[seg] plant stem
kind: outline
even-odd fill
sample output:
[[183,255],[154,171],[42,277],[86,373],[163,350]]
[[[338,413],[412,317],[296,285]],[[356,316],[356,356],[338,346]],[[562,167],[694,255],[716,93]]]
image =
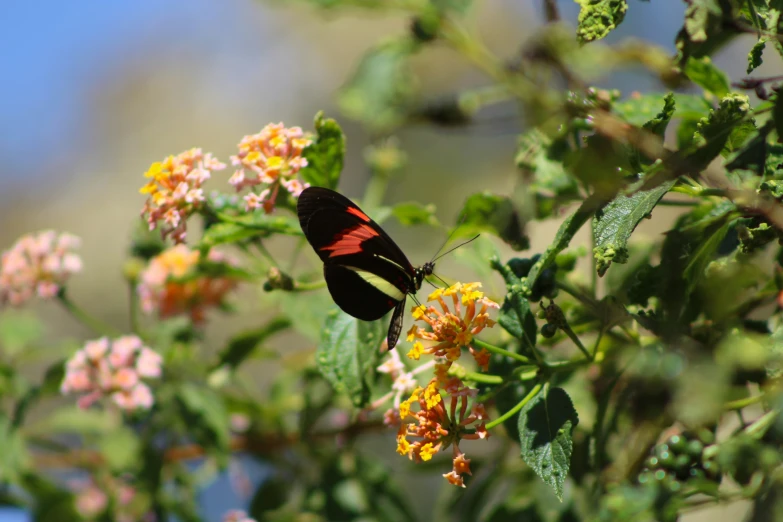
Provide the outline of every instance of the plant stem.
[[318,290],[326,287],[326,280],[318,280],[320,281],[308,282],[306,283],[295,281],[293,291],[296,292],[302,292],[307,291]]
[[497,375],[493,375],[485,374],[478,372],[468,372],[464,374],[464,379],[479,383],[494,384],[500,384],[504,382],[503,377]]
[[594,359],[584,346],[579,338],[567,324],[565,327],[561,328],[568,337],[573,341],[586,357],[586,358],[591,361]]
[[129,318],[130,328],[133,333],[138,334],[139,332],[139,322],[138,315],[139,301],[135,283],[129,281]]
[[751,405],[755,404],[759,402],[764,398],[764,394],[753,396],[728,402],[724,404],[724,409],[729,410],[739,410]]
[[511,409],[498,418],[486,424],[486,428],[490,429],[504,422],[517,413],[539,393],[543,387],[543,383],[537,383],[524,398]]
[[531,363],[530,359],[526,357],[495,346],[474,338],[472,342],[475,347],[486,349],[487,351],[508,357],[527,364]]
[[94,317],[87,313],[72,301],[68,297],[63,289],[58,295],[58,299],[65,309],[77,320],[95,332],[101,335],[113,336],[117,336],[120,332],[111,326]]

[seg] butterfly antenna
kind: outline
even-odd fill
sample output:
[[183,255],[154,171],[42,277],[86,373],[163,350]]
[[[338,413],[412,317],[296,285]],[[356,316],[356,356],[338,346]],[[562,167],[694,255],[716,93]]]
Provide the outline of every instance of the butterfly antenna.
[[439,281],[443,283],[445,287],[449,287],[448,283],[439,276],[438,275],[433,273],[432,275],[438,279]]
[[453,251],[463,246],[468,244],[476,239],[481,235],[477,233],[477,235],[470,239],[454,247],[434,258],[431,262],[434,262]]

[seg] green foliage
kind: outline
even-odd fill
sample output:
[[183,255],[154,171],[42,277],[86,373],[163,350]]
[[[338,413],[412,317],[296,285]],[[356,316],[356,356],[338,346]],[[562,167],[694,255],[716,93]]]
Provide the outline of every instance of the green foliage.
[[645,218],[651,218],[651,212],[663,197],[674,185],[674,181],[670,181],[650,190],[640,190],[630,195],[620,194],[597,212],[593,224],[593,240],[595,245],[593,253],[596,261],[596,268],[600,276],[604,275],[612,263],[625,263],[628,259],[627,243],[637,225]]
[[626,0],[579,0],[580,10],[578,21],[577,38],[580,42],[585,43],[604,38],[609,32],[617,27],[623,20],[628,7]]
[[360,121],[372,129],[381,131],[399,125],[404,119],[410,108],[416,84],[410,68],[409,58],[417,49],[416,43],[408,38],[402,38],[382,44],[364,56],[353,76],[343,88],[339,97],[340,107],[346,116]]
[[564,483],[569,470],[573,446],[572,433],[578,422],[578,415],[567,393],[560,388],[551,388],[543,387],[520,411],[518,426],[522,458],[536,473],[542,480],[553,488],[558,498],[562,500]]
[[688,77],[692,81],[707,91],[720,98],[724,97],[730,93],[729,79],[727,75],[713,64],[709,57],[705,56],[701,58],[689,58],[683,71]]
[[523,233],[519,214],[510,198],[491,194],[487,192],[473,194],[465,203],[460,214],[458,231],[456,237],[473,235],[480,232],[489,232],[499,237],[515,250],[522,250],[529,247],[528,241]]
[[367,323],[356,319],[337,309],[330,312],[324,325],[322,337],[316,353],[316,363],[323,376],[339,390],[348,394],[356,407],[363,407],[370,397],[372,371],[379,363],[380,355],[378,348],[384,332],[380,322]]
[[[780,512],[783,427],[783,110],[777,78],[732,78],[713,61],[718,50],[744,33],[759,37],[747,43],[748,73],[783,50],[778,37],[783,5],[779,0],[691,0],[687,4],[674,55],[645,42],[600,43],[636,6],[624,0],[581,0],[576,30],[553,22],[525,37],[525,47],[511,58],[496,56],[476,31],[470,0],[392,1],[312,0],[308,3],[341,17],[351,7],[399,21],[397,33],[367,50],[337,95],[341,116],[315,115],[312,139],[298,165],[274,159],[263,184],[238,187],[259,196],[277,191],[263,210],[251,211],[232,186],[217,187],[204,201],[180,202],[181,219],[200,218],[204,233],[166,262],[175,265],[157,290],[166,298],[143,292],[145,282],[162,276],[147,264],[172,246],[172,238],[145,226],[133,231],[123,272],[130,291],[129,314],[105,325],[75,303],[63,287],[50,300],[82,326],[77,341],[34,311],[8,309],[8,280],[0,273],[0,492],[1,503],[25,507],[36,520],[203,520],[196,501],[202,489],[239,454],[261,460],[275,471],[254,488],[249,515],[260,521],[325,520],[417,520],[676,521],[685,513],[741,499],[752,505],[751,521]],[[424,288],[410,298],[397,352],[382,353],[388,321],[360,322],[334,306],[322,277],[322,261],[309,247],[296,214],[298,183],[356,191],[340,182],[349,151],[339,119],[345,117],[361,122],[367,190],[361,204],[378,223],[393,222],[429,236],[435,228],[451,231],[450,240],[481,234],[480,238],[448,255],[462,264],[459,281],[448,262],[439,262],[431,284],[458,283],[425,296]],[[395,205],[384,202],[385,191],[406,176],[407,152],[428,136],[407,128],[432,126],[455,145],[470,131],[470,153],[480,156],[483,109],[502,102],[521,108],[524,125],[515,150],[494,156],[509,168],[482,168],[465,183],[449,180],[448,201],[437,201],[428,179],[415,180],[425,189]],[[344,214],[319,215],[346,225],[334,238],[358,271],[373,269],[400,289],[409,284],[376,248],[365,248],[376,234]],[[161,358],[161,375],[107,375],[121,365],[119,353],[76,352],[87,339],[135,335]],[[473,88],[433,81],[426,61],[443,51],[485,73]],[[644,94],[592,87],[641,66],[661,81],[660,87]],[[90,516],[78,512],[80,489],[60,479],[76,470],[107,495],[106,506]],[[123,403],[136,378],[146,385],[152,404],[131,408]],[[499,190],[488,192],[483,176],[509,174]],[[421,101],[414,69],[428,89],[449,88]],[[239,321],[216,321],[211,306],[228,315],[253,310]],[[133,487],[133,502],[120,503],[116,482]],[[431,147],[426,172],[446,161]],[[203,260],[212,251],[231,256],[231,263]],[[435,216],[438,210],[460,209],[455,220]],[[241,298],[223,301],[215,297],[224,289]],[[351,298],[361,305],[370,297],[358,289]],[[548,19],[558,19],[554,2],[546,2]],[[100,384],[81,393],[89,376]],[[192,253],[203,257],[188,271]]]
[[307,166],[303,168],[301,173],[304,180],[312,185],[332,188],[336,188],[342,171],[345,153],[345,137],[339,125],[334,119],[324,117],[320,111],[314,118],[314,126],[316,133],[314,143],[305,149],[303,156],[308,162]]

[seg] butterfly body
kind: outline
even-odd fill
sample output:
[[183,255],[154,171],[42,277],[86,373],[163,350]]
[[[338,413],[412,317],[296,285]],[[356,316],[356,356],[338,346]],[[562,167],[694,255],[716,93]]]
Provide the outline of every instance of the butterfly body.
[[327,286],[334,301],[343,311],[356,318],[367,321],[377,320],[394,308],[387,339],[388,349],[393,349],[399,339],[407,294],[415,294],[420,288],[425,277],[432,274],[434,263],[430,262],[414,268],[402,251],[385,231],[349,199],[334,191],[320,187],[309,187],[302,192],[298,200],[297,211],[301,227],[308,241],[324,263],[323,269]]

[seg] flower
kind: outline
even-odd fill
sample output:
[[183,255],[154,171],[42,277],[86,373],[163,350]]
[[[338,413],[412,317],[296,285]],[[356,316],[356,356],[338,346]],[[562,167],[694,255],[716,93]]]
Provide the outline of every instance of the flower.
[[19,306],[36,296],[46,299],[55,297],[71,275],[80,272],[82,267],[81,258],[72,251],[80,246],[80,239],[68,233],[60,234],[50,230],[23,236],[11,247],[0,255],[0,305],[8,304]]
[[418,387],[407,400],[400,403],[399,414],[402,421],[397,437],[397,452],[417,462],[428,461],[438,452],[453,446],[453,469],[451,473],[443,475],[450,483],[464,487],[462,475],[470,474],[469,461],[460,450],[458,445],[461,440],[487,439],[488,435],[484,421],[488,420],[483,404],[475,402],[469,410],[469,403],[477,395],[477,390],[469,388],[458,377],[453,377],[444,385],[435,376],[425,388]]
[[[194,322],[204,321],[206,308],[222,305],[227,293],[238,285],[238,279],[229,275],[217,275],[200,271],[199,266],[203,260],[199,251],[189,249],[185,244],[180,244],[166,250],[151,260],[146,268],[141,274],[137,291],[140,297],[142,310],[148,314],[156,312],[163,318],[185,313],[189,314]],[[206,262],[229,267],[236,265],[235,261],[212,249],[206,257]],[[146,359],[142,359],[141,365],[144,367]]]
[[498,308],[497,304],[487,298],[479,291],[480,283],[458,283],[448,288],[435,290],[427,299],[438,303],[440,310],[434,306],[417,306],[412,309],[414,319],[426,323],[430,329],[415,325],[408,331],[408,341],[415,342],[408,354],[409,359],[418,360],[425,355],[434,355],[434,360],[419,367],[434,367],[434,376],[425,388],[416,387],[408,399],[399,403],[400,426],[397,437],[397,452],[417,462],[428,461],[437,453],[451,446],[453,450],[453,470],[443,475],[449,483],[464,488],[463,476],[470,473],[469,460],[459,448],[459,441],[467,439],[486,439],[489,435],[485,425],[488,418],[484,405],[475,401],[478,391],[466,385],[459,376],[450,373],[453,363],[461,356],[462,348],[467,347],[479,367],[486,370],[489,363],[489,352],[483,348],[479,350],[474,347],[474,336],[495,323],[488,315],[489,308]]
[[[78,393],[83,394],[77,404],[82,408],[86,408],[105,397],[109,397],[122,409],[128,411],[151,408],[154,402],[151,388],[140,379],[160,376],[162,359],[157,353],[145,346],[137,336],[124,336],[111,341],[106,337],[88,342],[66,362],[66,371],[61,387],[61,393],[65,394]],[[140,361],[144,367],[144,372],[139,371]]]
[[137,489],[130,484],[130,479],[124,476],[118,477],[103,475],[99,477],[92,477],[88,480],[73,481],[71,486],[75,491],[75,506],[80,515],[88,520],[109,519],[124,522],[144,520],[151,520],[152,513],[148,511],[145,503],[134,502],[137,497]]
[[150,231],[160,226],[163,239],[170,234],[176,243],[184,242],[186,235],[186,222],[189,216],[202,206],[204,199],[202,184],[210,177],[211,171],[221,170],[226,167],[209,153],[204,154],[200,148],[194,148],[174,156],[169,156],[161,162],[154,162],[144,176],[151,180],[139,190],[149,196],[142,210],[142,216],[146,216]]
[[[474,336],[487,327],[493,327],[496,323],[488,316],[488,310],[492,308],[497,309],[499,305],[485,297],[478,289],[482,284],[475,282],[473,283],[458,283],[446,289],[437,289],[428,296],[428,302],[436,301],[440,305],[441,311],[434,306],[418,306],[413,309],[414,319],[423,321],[431,327],[431,332],[415,324],[408,332],[407,341],[412,342],[418,339],[435,342],[427,348],[420,342],[415,342],[413,348],[408,354],[409,358],[417,360],[425,353],[439,357],[445,357],[450,363],[460,358],[462,347],[467,347],[479,366],[486,371],[489,361],[489,353],[484,349],[478,350],[471,345]],[[449,297],[453,308],[452,312],[448,303]]]
[[266,125],[258,134],[245,136],[238,145],[239,153],[231,158],[232,165],[238,167],[228,182],[238,190],[262,184],[268,185],[258,193],[251,192],[244,197],[247,212],[262,208],[269,215],[273,210],[281,186],[296,198],[309,185],[296,178],[297,173],[309,164],[302,154],[303,150],[313,142],[309,134],[304,133],[300,127],[285,128],[283,123]]
[[256,522],[255,519],[250,518],[244,511],[240,510],[231,510],[224,514],[223,518],[223,522]]

